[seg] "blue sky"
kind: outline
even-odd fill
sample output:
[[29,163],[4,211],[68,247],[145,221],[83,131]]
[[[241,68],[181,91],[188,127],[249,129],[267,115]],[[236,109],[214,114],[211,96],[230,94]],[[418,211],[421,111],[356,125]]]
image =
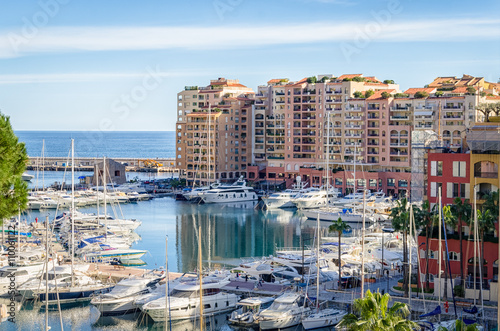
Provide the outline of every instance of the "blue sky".
[[422,86],[438,76],[476,75],[495,82],[500,78],[500,1],[483,1],[479,6],[469,1],[289,0],[115,1],[40,0],[4,2],[0,15],[0,111],[10,116],[15,130],[175,130],[176,94],[186,85],[204,85],[217,77],[236,78],[253,89],[271,79],[285,77],[294,80],[317,74],[361,73],[381,79],[394,79],[403,89]]

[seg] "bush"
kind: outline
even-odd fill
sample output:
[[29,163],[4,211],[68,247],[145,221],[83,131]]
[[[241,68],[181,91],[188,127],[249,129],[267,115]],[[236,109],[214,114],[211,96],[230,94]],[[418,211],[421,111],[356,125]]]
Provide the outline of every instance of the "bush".
[[356,98],[363,98],[364,96],[362,92],[357,91],[353,93],[353,96]]
[[436,97],[440,97],[443,96],[444,93],[441,91],[437,91],[435,94]]
[[382,92],[381,96],[382,96],[383,99],[388,99],[391,95],[387,92]]
[[414,97],[420,99],[422,98],[426,98],[430,95],[427,92],[423,91],[419,91],[415,93]]
[[470,86],[468,88],[467,86],[467,90],[466,88],[468,94],[474,94],[476,93],[476,89],[474,87]]
[[352,81],[359,82],[364,82],[365,80],[365,78],[361,77],[354,77],[353,76]]
[[374,91],[370,89],[371,90],[369,90],[365,92],[365,98],[368,98],[374,94],[376,93]]
[[465,297],[465,289],[460,285],[458,285],[454,287],[453,292],[455,296],[460,297]]
[[386,84],[395,84],[394,80],[384,80],[383,83]]
[[312,83],[316,83],[317,82],[317,78],[314,76],[310,77],[307,78],[307,83],[312,84]]
[[323,78],[322,76],[321,82],[323,82],[323,83],[330,80],[331,79],[326,76],[324,76]]
[[410,95],[403,93],[397,93],[393,96],[396,98],[406,98]]

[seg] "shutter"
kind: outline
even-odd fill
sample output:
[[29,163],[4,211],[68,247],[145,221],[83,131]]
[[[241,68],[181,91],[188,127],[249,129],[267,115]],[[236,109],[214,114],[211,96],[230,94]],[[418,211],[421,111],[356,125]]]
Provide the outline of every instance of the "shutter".
[[431,182],[430,192],[430,196],[432,197],[436,197],[436,182]]
[[465,161],[461,161],[460,164],[460,177],[464,177],[465,179],[466,175],[466,163]]
[[448,198],[453,198],[453,183],[447,183],[446,191],[447,189],[446,196]]
[[456,161],[453,161],[453,177],[460,177],[460,162]]
[[437,174],[437,162],[435,161],[431,161],[431,176],[436,176]]
[[465,197],[467,200],[468,198],[470,202],[471,199],[470,192],[470,185],[471,184],[467,183],[465,185]]

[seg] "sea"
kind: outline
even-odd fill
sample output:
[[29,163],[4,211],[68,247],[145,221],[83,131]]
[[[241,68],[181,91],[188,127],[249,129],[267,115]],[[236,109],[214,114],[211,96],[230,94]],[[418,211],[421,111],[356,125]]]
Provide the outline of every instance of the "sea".
[[[163,268],[168,254],[168,270],[172,272],[188,272],[196,270],[198,255],[197,238],[201,237],[203,268],[228,269],[242,262],[274,254],[278,248],[309,246],[313,244],[316,228],[316,221],[310,221],[294,210],[265,211],[252,204],[196,204],[174,200],[171,196],[152,200],[109,207],[107,212],[113,216],[141,220],[142,224],[136,231],[139,237],[132,247],[149,251],[142,259],[146,264],[139,268],[151,269]],[[75,140],[75,156],[86,157],[164,158],[175,157],[175,132],[79,132],[57,131],[16,131],[20,141],[25,143],[29,156],[41,156],[43,151],[44,156],[63,157],[69,155],[71,138]],[[145,316],[126,316],[100,319],[98,309],[89,305],[66,308],[62,315],[64,329],[83,330],[164,330],[164,324],[155,324]],[[32,307],[18,312],[17,324],[6,322],[0,324],[1,330],[32,330],[43,329],[45,315],[43,308]],[[61,211],[50,210],[42,212],[36,211],[22,213],[21,218],[29,223],[37,220],[52,219]],[[208,322],[206,330],[233,330],[227,323],[224,315],[215,317]],[[46,171],[43,176],[45,186],[68,177],[61,171]],[[137,177],[142,179],[174,176],[170,173],[151,174],[147,173],[127,173],[128,180]],[[53,330],[59,330],[59,313],[52,309],[49,313],[49,322]],[[192,323],[174,324],[172,330],[197,330]],[[334,236],[328,233],[329,222],[321,222],[321,236]],[[78,209],[82,212],[96,213],[96,207]],[[30,186],[42,180],[39,173]],[[82,172],[76,176],[89,174]],[[301,330],[295,327],[290,330]]]

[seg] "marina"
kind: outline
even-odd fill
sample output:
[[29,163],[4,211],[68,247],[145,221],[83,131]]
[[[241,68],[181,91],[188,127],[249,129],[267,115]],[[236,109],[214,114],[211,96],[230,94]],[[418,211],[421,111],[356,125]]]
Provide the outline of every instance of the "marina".
[[[23,323],[42,324],[47,314],[52,324],[85,330],[118,329],[164,329],[167,323],[172,323],[172,330],[198,330],[201,324],[214,330],[261,329],[305,330],[319,328],[330,331],[352,308],[352,303],[368,289],[390,293],[394,302],[409,302],[414,319],[432,310],[436,297],[431,295],[403,298],[403,270],[406,263],[413,270],[420,268],[416,240],[394,231],[390,215],[398,204],[381,192],[357,192],[344,197],[334,188],[306,188],[298,179],[293,194],[279,195],[264,191],[262,201],[255,190],[242,177],[229,184],[214,183],[207,187],[171,186],[179,179],[172,173],[127,171],[125,178],[133,182],[113,184],[108,167],[116,162],[106,160],[93,164],[98,172],[72,172],[77,164],[72,158],[62,172],[44,169],[30,170],[24,175],[31,189],[27,210],[5,225],[14,224],[18,227],[16,243],[19,253],[14,271],[22,276],[23,268],[33,268],[32,277],[18,277],[18,315]],[[97,176],[94,186],[82,185],[72,192],[75,176],[84,178]],[[270,305],[264,305],[251,315],[243,307],[263,298],[268,298]],[[494,323],[494,308],[486,304],[483,309],[482,322]],[[338,237],[333,224],[343,218],[346,225]],[[469,300],[463,300],[466,310],[476,306]],[[454,317],[447,310],[439,315],[446,319]],[[270,206],[268,196],[281,200]],[[81,321],[66,312],[89,318]],[[47,219],[52,229],[46,232]],[[164,187],[167,194],[158,192]],[[409,250],[407,258],[402,252]]]

